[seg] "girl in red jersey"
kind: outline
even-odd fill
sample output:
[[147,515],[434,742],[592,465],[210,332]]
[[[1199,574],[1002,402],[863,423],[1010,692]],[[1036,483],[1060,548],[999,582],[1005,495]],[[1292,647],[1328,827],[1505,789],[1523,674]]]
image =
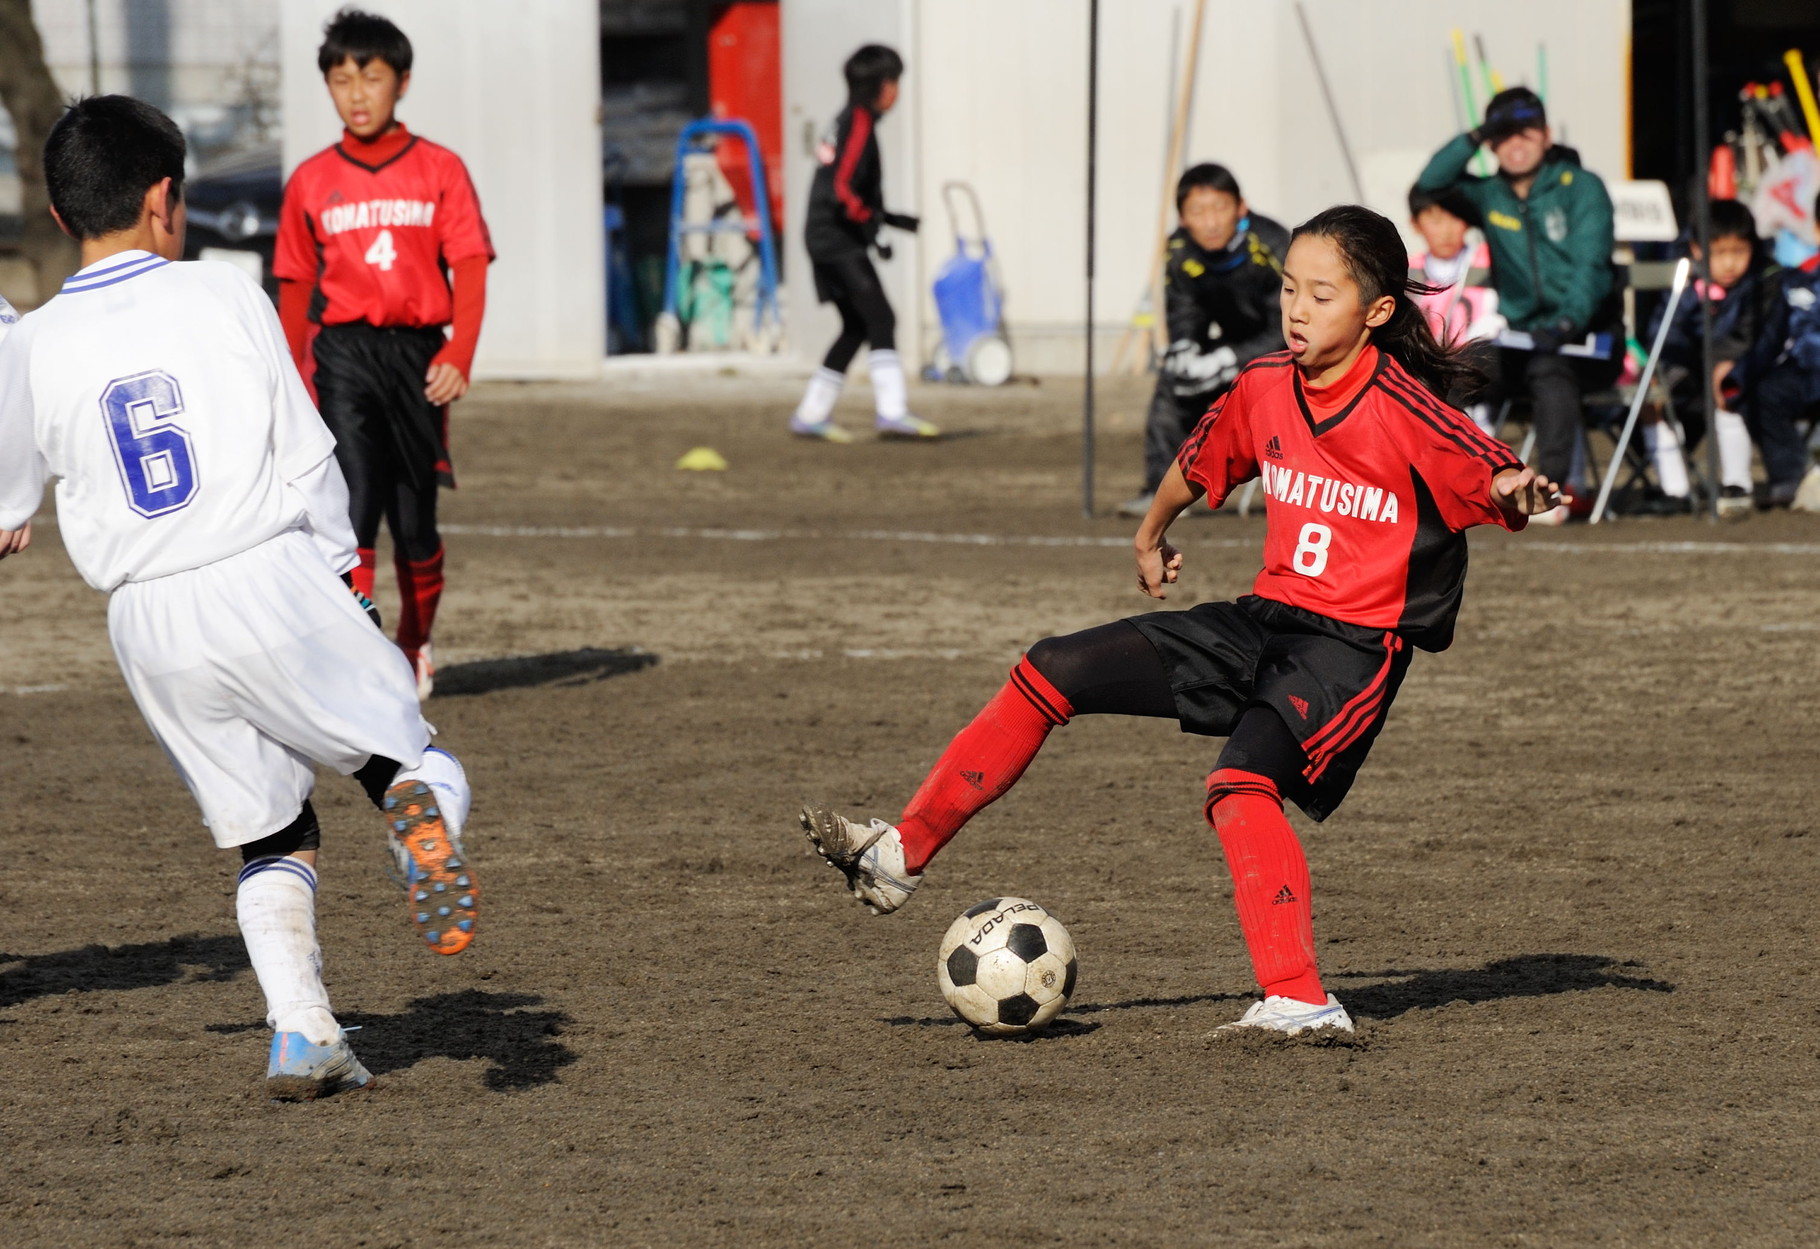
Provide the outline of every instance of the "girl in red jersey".
[[1255,360],[1206,414],[1179,453],[1135,538],[1139,589],[1158,600],[1177,579],[1184,557],[1165,538],[1171,522],[1203,494],[1217,508],[1237,486],[1260,476],[1268,505],[1264,563],[1250,596],[1180,611],[1156,612],[1036,643],[1012,670],[1010,680],[948,747],[895,826],[876,819],[864,826],[817,805],[804,808],[801,823],[816,847],[874,913],[889,913],[909,898],[930,859],[974,814],[1011,789],[1053,728],[1080,714],[1107,713],[1177,719],[1183,731],[1228,738],[1208,779],[1204,814],[1220,839],[1234,882],[1235,904],[1263,997],[1234,1025],[1292,1032],[1353,1025],[1317,975],[1307,860],[1281,806],[1287,797],[1318,821],[1338,808],[1380,730],[1415,648],[1438,651],[1450,644],[1467,568],[1464,529],[1488,522],[1513,530],[1558,502],[1559,491],[1439,399],[1468,369],[1437,344],[1407,282],[1405,249],[1392,222],[1360,206],[1326,209],[1296,229],[1284,267],[1280,311],[1287,350]]

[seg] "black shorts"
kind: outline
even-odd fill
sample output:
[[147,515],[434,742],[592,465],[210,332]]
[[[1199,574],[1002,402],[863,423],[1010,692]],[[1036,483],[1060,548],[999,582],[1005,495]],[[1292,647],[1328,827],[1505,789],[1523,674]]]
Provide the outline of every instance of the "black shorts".
[[[1185,611],[1156,612],[1129,619],[1154,645],[1168,673],[1182,731],[1209,736],[1229,736],[1245,709],[1257,705],[1275,710],[1300,744],[1308,760],[1300,783],[1283,794],[1319,822],[1342,803],[1384,722],[1410,661],[1412,650],[1397,633],[1351,625],[1265,598],[1246,596],[1233,603],[1206,603]],[[1244,768],[1244,760],[1222,755],[1219,766]]]
[[862,250],[811,261],[813,279],[818,301],[822,303],[836,303],[865,304],[884,298],[882,285],[867,253]]
[[423,395],[429,363],[447,340],[438,327],[376,327],[362,322],[322,327],[314,341],[315,383],[320,413],[337,441],[337,455],[346,472],[356,466],[366,477],[381,480],[402,480],[423,492],[454,484],[447,451],[447,406],[431,404]]

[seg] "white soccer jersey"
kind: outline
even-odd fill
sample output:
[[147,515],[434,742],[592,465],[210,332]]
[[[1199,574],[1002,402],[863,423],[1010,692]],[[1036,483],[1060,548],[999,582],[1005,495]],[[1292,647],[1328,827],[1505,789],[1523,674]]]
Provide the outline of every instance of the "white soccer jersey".
[[273,307],[258,286],[234,266],[211,262],[173,264],[142,250],[106,257],[75,274],[50,303],[22,318],[0,345],[0,529],[17,529],[37,510],[46,477],[57,478],[57,510],[63,543],[86,582],[102,590],[194,569],[234,556],[291,529],[307,530],[336,573],[356,563],[344,483],[333,458],[334,440],[315,409],[287,351]]

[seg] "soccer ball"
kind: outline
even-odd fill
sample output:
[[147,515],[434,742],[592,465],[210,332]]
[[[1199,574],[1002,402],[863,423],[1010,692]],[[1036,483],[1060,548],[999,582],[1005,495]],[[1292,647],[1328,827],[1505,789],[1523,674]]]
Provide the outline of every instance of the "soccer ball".
[[1064,926],[1039,905],[1023,898],[992,898],[969,909],[949,927],[940,945],[937,966],[938,980],[945,1000],[960,1018],[990,1036],[1012,1036],[1040,1030],[1058,1015],[1069,999],[1077,981],[1077,962],[1073,941]]

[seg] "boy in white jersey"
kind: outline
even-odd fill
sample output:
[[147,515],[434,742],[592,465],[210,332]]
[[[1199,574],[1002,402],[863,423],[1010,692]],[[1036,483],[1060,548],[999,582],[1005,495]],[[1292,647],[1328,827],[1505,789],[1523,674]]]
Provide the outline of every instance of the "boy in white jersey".
[[110,594],[109,633],[125,679],[148,724],[200,806],[217,846],[241,849],[237,918],[274,1027],[266,1085],[275,1098],[313,1098],[364,1086],[372,1079],[350,1050],[322,987],[314,911],[319,830],[310,800],[315,762],[354,776],[386,814],[391,850],[419,932],[437,953],[459,953],[472,935],[477,895],[459,835],[471,796],[458,761],[430,745],[409,666],[344,580],[356,561],[346,488],[329,435],[291,362],[273,308],[255,284],[227,264],[169,264],[182,254],[184,138],[162,112],[125,96],[101,96],[73,104],[46,140],[45,167],[53,214],[81,246],[84,266],[47,305],[20,320],[0,346],[0,557],[25,549],[46,478],[55,477],[62,540],[85,581]]

